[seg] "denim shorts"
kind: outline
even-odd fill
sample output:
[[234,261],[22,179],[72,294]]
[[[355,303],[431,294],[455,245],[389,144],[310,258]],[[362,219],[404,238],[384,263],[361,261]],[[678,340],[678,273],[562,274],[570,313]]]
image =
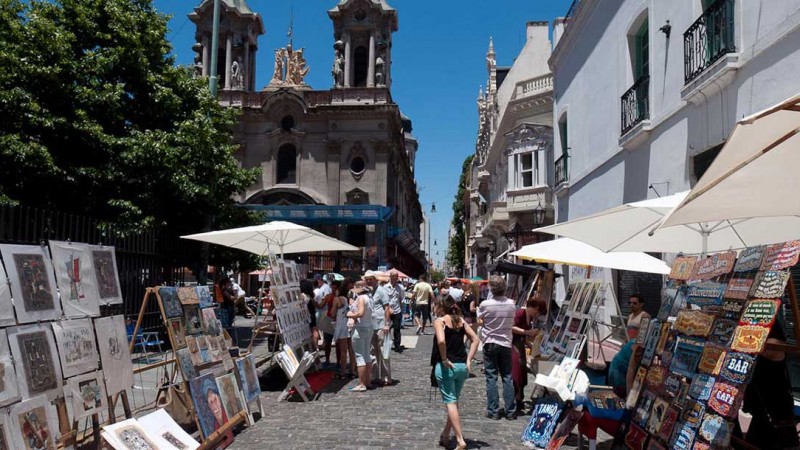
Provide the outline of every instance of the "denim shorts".
[[453,363],[454,368],[445,368],[441,363],[437,363],[435,367],[435,376],[438,383],[443,403],[448,404],[457,402],[464,384],[468,376],[467,368],[465,363]]

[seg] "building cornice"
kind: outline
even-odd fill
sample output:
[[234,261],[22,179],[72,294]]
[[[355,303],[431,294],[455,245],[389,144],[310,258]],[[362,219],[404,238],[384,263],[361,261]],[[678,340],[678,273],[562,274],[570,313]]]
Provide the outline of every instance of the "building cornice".
[[564,32],[552,52],[548,62],[551,71],[555,72],[554,68],[560,64],[562,59],[566,56],[575,45],[580,31],[601,2],[598,0],[581,0],[572,16],[565,21],[565,27]]

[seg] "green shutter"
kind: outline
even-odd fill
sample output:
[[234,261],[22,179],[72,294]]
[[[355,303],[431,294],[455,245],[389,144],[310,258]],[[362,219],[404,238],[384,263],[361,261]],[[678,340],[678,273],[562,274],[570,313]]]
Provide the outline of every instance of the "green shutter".
[[635,36],[635,79],[637,80],[644,76],[649,75],[649,34],[648,19],[646,19]]

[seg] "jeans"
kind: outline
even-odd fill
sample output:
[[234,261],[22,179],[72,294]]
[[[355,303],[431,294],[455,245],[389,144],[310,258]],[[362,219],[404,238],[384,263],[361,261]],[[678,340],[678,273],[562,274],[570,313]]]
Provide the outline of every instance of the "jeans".
[[507,415],[514,413],[516,409],[514,385],[511,373],[512,371],[512,351],[510,347],[505,347],[492,343],[488,343],[483,346],[483,358],[486,381],[487,411],[489,415],[499,415],[499,397],[497,384],[498,374],[502,380],[505,410]]
[[392,325],[393,339],[393,345],[396,350],[399,350],[401,347],[401,330],[402,316],[402,312],[395,314],[391,314]]

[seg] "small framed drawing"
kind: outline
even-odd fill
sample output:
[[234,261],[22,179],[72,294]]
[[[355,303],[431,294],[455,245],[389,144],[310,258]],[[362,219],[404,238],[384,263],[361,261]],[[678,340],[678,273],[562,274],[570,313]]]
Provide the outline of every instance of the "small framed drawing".
[[40,395],[11,406],[8,419],[10,441],[20,444],[17,448],[28,450],[40,449],[55,450],[59,434],[56,411],[46,396]]
[[62,394],[62,374],[55,343],[50,327],[44,324],[13,327],[8,330],[9,343],[14,360],[21,395],[24,400],[39,395],[45,395],[49,400],[53,400]]
[[61,306],[58,299],[53,269],[46,246],[0,245],[0,250],[8,276],[11,281],[11,292],[14,299],[14,305],[19,323],[28,323],[40,321],[57,320],[62,314]]
[[58,347],[63,376],[67,378],[83,373],[89,372],[97,369],[98,355],[95,340],[95,335],[91,319],[77,319],[67,321],[53,322],[52,327]]
[[113,395],[133,386],[133,367],[127,339],[127,333],[123,315],[99,318],[94,321],[99,347],[99,351],[108,394]]
[[71,399],[73,409],[73,420],[81,419],[104,410],[107,403],[107,395],[102,371],[96,371],[67,379],[67,383],[64,389],[66,399]]
[[5,329],[0,329],[0,382],[4,388],[0,392],[0,406],[2,406],[18,401],[20,398],[16,374],[8,342],[7,333]]
[[98,292],[100,304],[104,305],[117,304],[122,304],[123,301],[121,292],[115,253],[115,248],[112,246],[101,246],[89,245],[88,247],[91,254],[95,278],[96,285]]
[[49,241],[49,245],[56,276],[56,280],[61,298],[61,303],[67,318],[95,317],[100,316],[99,294],[95,280],[95,276],[91,259],[91,254],[86,244],[57,241]]
[[175,342],[174,342],[177,350],[186,346],[186,331],[185,327],[184,318],[180,317],[168,319],[168,323]]

